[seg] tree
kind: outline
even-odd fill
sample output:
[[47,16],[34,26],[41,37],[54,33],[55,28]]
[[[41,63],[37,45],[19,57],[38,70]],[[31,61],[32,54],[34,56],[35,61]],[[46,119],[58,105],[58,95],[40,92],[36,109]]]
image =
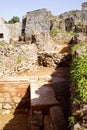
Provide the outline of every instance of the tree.
[[18,22],[20,22],[20,18],[17,16],[13,16],[11,20],[8,21],[8,23],[12,24]]

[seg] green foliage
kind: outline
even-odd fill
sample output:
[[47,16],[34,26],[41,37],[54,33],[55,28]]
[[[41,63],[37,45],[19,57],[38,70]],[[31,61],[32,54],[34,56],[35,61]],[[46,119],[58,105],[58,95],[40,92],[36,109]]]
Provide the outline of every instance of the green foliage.
[[73,46],[72,46],[71,50],[74,51],[75,51],[85,45],[85,44],[86,43],[82,42],[78,44],[77,44]]
[[0,42],[0,46],[7,46],[8,44],[4,42]]
[[85,25],[83,21],[81,20],[79,21],[78,21],[77,25],[80,26],[84,26]]
[[17,64],[20,64],[22,61],[22,57],[18,56],[17,60]]
[[4,23],[7,24],[8,22],[7,23],[6,19]]
[[78,33],[74,32],[70,32],[63,30],[59,30],[60,33],[63,33],[69,35],[74,36]]
[[8,23],[12,24],[18,22],[20,22],[20,18],[17,16],[13,16],[11,20],[8,21]]
[[55,35],[59,32],[56,30],[58,29],[54,28],[50,31],[50,34],[54,36]]
[[79,56],[75,57],[71,65],[71,72],[70,70],[71,74],[71,77],[72,81],[76,86],[76,88],[74,96],[74,103],[80,103],[87,102],[87,76],[86,78],[87,72],[87,55],[82,55],[84,56]]
[[71,35],[74,36],[78,33],[75,32],[70,32]]
[[70,118],[69,116],[69,127],[70,127],[75,124],[75,119],[72,115]]
[[87,36],[87,33],[83,33],[84,36]]

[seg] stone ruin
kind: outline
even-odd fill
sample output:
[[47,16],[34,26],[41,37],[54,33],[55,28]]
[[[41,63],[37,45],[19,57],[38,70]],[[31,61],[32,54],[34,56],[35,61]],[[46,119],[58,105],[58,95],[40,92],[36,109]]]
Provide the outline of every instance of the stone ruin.
[[18,41],[19,39],[20,34],[21,36],[21,23],[17,22],[19,23],[11,24],[5,24],[5,22],[3,18],[0,18],[0,42],[4,42],[9,43],[13,40],[14,41]]
[[9,30],[5,24],[4,23],[4,19],[2,18],[0,18],[0,43],[2,41],[6,41],[8,44],[9,40]]
[[[38,33],[36,32],[45,33],[50,33],[51,29],[56,25],[54,25],[57,19],[60,19],[57,22],[57,25],[60,26],[56,29],[64,29],[64,27],[66,31],[75,31],[79,32],[80,31],[87,32],[87,2],[83,2],[85,3],[82,3],[82,10],[71,11],[60,15],[56,17],[51,14],[51,12],[46,9],[41,9],[30,12],[27,12],[25,16],[23,16],[22,23],[9,24],[5,24],[5,22],[3,18],[0,18],[0,41],[4,41],[8,43],[15,41],[29,41],[31,37],[31,35]],[[83,22],[85,26],[81,27],[79,27],[75,24],[79,22],[80,21],[82,21]],[[63,20],[62,23],[58,23],[59,21]],[[59,28],[61,27],[61,24],[63,24],[63,28]]]
[[[14,24],[5,24],[5,22],[3,18],[0,18],[0,41],[4,41],[8,43],[14,41],[19,41],[21,36],[21,39],[23,35],[25,39],[26,36],[26,39],[30,36],[35,32],[39,32],[48,33],[50,32],[51,24],[50,17],[52,16],[51,12],[46,9],[38,9],[40,10],[36,10],[31,12],[27,12],[26,16],[23,16],[22,23],[18,22]],[[23,38],[22,40],[24,40]]]
[[51,23],[50,20],[51,14],[52,16],[51,12],[46,9],[39,9],[41,10],[36,10],[31,12],[27,12],[26,16],[23,18],[22,25],[23,29],[22,27],[22,33],[27,37],[31,35],[35,32],[39,32],[48,33],[50,32]]

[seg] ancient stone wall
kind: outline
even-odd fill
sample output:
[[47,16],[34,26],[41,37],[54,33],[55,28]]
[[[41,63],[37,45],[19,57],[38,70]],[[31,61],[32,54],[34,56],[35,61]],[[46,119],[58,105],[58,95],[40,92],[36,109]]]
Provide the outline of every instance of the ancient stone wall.
[[12,41],[18,41],[19,40],[19,36],[21,36],[21,33],[22,25],[19,21],[18,23],[12,24],[6,24],[7,29],[8,27],[9,33],[9,39],[10,43]]
[[0,42],[5,41],[3,42],[9,43],[11,41],[18,41],[19,40],[19,36],[21,36],[22,23],[21,25],[21,23],[9,24],[5,24],[5,22],[3,18],[0,18]]
[[8,43],[9,41],[9,30],[6,26],[4,22],[4,19],[2,18],[0,18],[0,42],[4,41]]
[[50,24],[50,19],[49,19],[51,15],[51,13],[45,9],[39,9],[41,10],[37,10],[30,12],[29,11],[26,15],[26,22],[25,35],[28,36],[32,34],[34,32],[38,32],[36,31],[42,32],[46,33],[44,32],[50,32],[51,22]]
[[28,109],[29,109],[29,84],[28,77],[3,77],[5,78],[0,78],[0,113],[4,114],[8,114],[15,111],[16,112],[18,110],[22,111],[21,110],[27,111],[25,110]]
[[24,72],[22,71],[33,69],[31,68],[36,68],[37,60],[37,50],[36,46],[32,44],[30,45],[22,44],[24,45],[18,44],[20,45],[14,44],[16,45],[12,44],[3,44],[1,45],[0,46],[0,76],[8,76],[6,75],[10,76],[8,75],[13,76],[18,74],[16,73]]
[[67,31],[77,31],[75,29],[77,25],[79,22],[80,21],[82,21],[82,12],[79,10],[74,10],[76,11],[72,11],[66,12],[58,16],[58,19],[60,19],[59,28],[64,30],[65,29]]

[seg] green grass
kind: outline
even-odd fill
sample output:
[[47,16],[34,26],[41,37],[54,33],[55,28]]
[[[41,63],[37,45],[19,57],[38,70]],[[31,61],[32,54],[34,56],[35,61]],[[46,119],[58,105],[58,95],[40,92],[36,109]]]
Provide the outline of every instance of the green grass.
[[74,32],[70,32],[63,30],[59,30],[60,33],[63,33],[69,35],[74,36],[78,33]]
[[80,43],[79,43],[73,46],[72,47],[71,49],[73,52],[85,45],[85,44],[86,43],[82,42]]
[[4,42],[2,42],[1,41],[0,46],[7,46],[8,44]]
[[57,34],[58,32],[56,28],[53,28],[50,32],[51,35],[53,36]]
[[22,62],[22,58],[23,57],[19,56],[18,55],[17,64],[20,64]]

